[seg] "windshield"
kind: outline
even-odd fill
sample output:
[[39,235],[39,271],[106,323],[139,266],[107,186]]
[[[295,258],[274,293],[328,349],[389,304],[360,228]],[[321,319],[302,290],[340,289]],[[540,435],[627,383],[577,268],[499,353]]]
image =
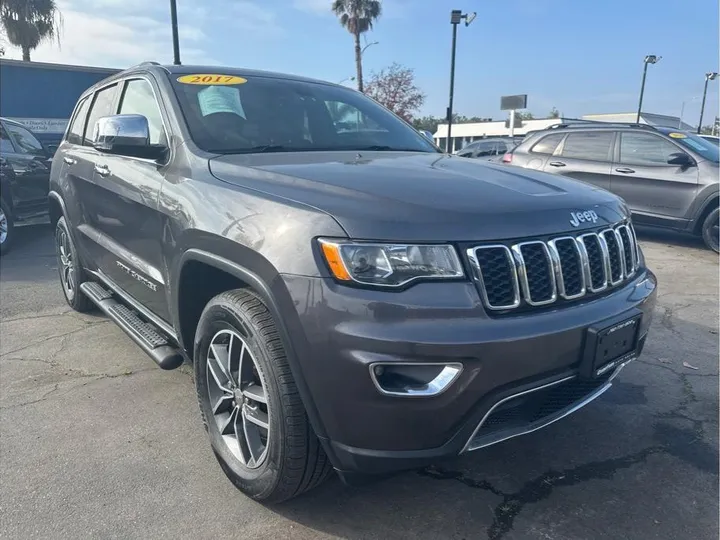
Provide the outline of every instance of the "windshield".
[[170,75],[193,140],[202,150],[221,153],[283,152],[333,150],[358,150],[438,152],[434,145],[405,122],[369,98],[348,89],[323,84],[262,77],[241,77],[226,75]]
[[33,134],[27,129],[15,124],[7,123],[6,126],[7,130],[11,135],[14,138],[18,153],[31,155],[38,157],[48,157],[43,146]]
[[699,136],[685,132],[667,132],[667,135],[673,139],[676,142],[684,147],[693,151],[703,157],[703,158],[716,163],[720,162],[720,148],[716,145]]

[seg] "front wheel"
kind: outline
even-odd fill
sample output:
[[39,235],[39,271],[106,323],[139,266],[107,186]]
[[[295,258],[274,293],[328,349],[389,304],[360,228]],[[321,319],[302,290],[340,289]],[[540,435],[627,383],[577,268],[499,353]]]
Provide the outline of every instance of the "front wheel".
[[705,243],[708,247],[716,252],[720,252],[720,208],[716,208],[708,214],[703,223],[702,228],[702,236]]
[[320,484],[328,475],[331,469],[328,459],[311,427],[290,370],[285,352],[272,317],[259,297],[247,290],[239,289],[222,293],[211,300],[205,308],[198,324],[194,359],[195,381],[201,413],[214,452],[224,472],[237,488],[256,500],[278,502],[292,498]]

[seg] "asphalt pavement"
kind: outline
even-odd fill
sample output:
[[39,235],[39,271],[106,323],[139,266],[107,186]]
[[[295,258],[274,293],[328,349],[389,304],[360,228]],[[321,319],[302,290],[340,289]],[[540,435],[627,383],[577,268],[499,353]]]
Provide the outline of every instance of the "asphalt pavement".
[[625,368],[610,391],[583,410],[545,429],[418,472],[410,472],[360,488],[347,488],[335,478],[302,497],[279,506],[265,506],[247,499],[225,478],[213,456],[200,420],[189,368],[163,373],[118,328],[101,316],[71,313],[61,295],[49,226],[19,228],[16,249],[0,260],[0,537],[17,539],[46,538],[224,538],[281,539],[285,538],[414,539],[718,539],[718,257],[692,238],[643,230],[639,236],[650,266],[659,275],[659,304],[643,357]]

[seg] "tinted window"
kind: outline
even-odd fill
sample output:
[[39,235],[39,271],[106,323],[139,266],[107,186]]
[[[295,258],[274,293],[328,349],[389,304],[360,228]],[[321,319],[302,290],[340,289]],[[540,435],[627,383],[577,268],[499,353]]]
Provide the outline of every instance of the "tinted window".
[[656,135],[641,133],[629,133],[625,132],[621,133],[620,154],[620,162],[625,164],[648,165],[667,165],[667,161],[670,154],[681,152],[679,148],[668,141]]
[[563,144],[562,157],[600,161],[609,161],[610,157],[610,151],[612,144],[613,136],[612,132],[586,132],[582,133],[570,133]]
[[143,79],[135,79],[126,83],[119,111],[120,114],[139,114],[145,116],[148,120],[150,136],[150,144],[156,144],[165,143],[164,133],[161,113],[150,83]]
[[483,143],[479,143],[476,154],[478,156],[489,156],[497,154],[498,142],[485,142]]
[[77,108],[77,111],[68,130],[66,141],[75,144],[81,144],[88,109],[89,99],[85,97]]
[[325,84],[260,77],[249,78],[241,83],[224,85],[202,84],[185,84],[170,76],[193,140],[202,150],[226,153],[250,153],[272,146],[272,151],[367,150],[406,150],[437,153],[432,143],[406,123],[372,100],[352,90]]
[[715,142],[693,134],[687,133],[672,132],[668,135],[673,138],[675,142],[699,154],[706,159],[718,163],[720,160],[720,149],[716,140]]
[[14,153],[15,151],[12,142],[4,128],[0,125],[0,153]]
[[6,124],[7,131],[14,140],[16,150],[18,153],[41,157],[47,157],[47,154],[44,148],[38,139],[27,129],[18,125],[12,124]]
[[94,131],[97,120],[102,117],[113,115],[115,111],[113,107],[117,85],[113,85],[97,92],[89,113],[86,131],[85,130],[84,145],[92,145],[94,142]]
[[556,134],[549,135],[541,139],[538,143],[533,146],[531,151],[534,153],[549,154],[553,154],[561,140],[562,140],[565,134],[560,133]]

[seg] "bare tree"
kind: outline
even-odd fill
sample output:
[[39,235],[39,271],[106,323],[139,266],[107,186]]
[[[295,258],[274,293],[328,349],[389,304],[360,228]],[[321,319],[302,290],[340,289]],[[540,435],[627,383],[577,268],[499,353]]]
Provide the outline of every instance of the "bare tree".
[[393,64],[377,73],[373,73],[367,85],[365,93],[410,123],[414,113],[424,104],[425,96],[419,88],[415,85],[413,69],[407,68],[397,63]]

